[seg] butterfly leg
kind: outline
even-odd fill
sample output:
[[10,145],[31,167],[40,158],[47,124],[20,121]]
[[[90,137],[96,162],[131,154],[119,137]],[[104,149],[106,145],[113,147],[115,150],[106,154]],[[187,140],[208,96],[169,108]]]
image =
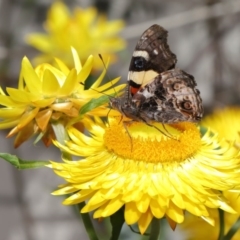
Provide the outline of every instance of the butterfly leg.
[[154,128],[167,137],[168,137],[174,140],[178,140],[176,139],[168,132],[163,123],[162,122],[163,127],[166,132],[165,132],[161,130],[157,127],[156,126],[151,124],[147,122],[143,119],[144,123],[149,126]]
[[131,123],[132,122],[134,121],[123,121],[123,125],[130,139],[131,145],[131,153],[133,149],[132,137],[129,131],[128,132],[127,124]]
[[169,134],[169,132],[166,128],[163,122],[162,125],[164,129],[172,138],[172,139],[176,140],[178,140],[173,137],[172,136],[170,132]]

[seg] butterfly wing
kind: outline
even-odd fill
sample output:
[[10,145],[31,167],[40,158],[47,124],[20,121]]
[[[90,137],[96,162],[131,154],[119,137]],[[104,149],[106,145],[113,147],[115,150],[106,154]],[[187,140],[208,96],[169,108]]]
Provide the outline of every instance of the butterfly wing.
[[133,56],[130,63],[128,78],[129,83],[130,93],[133,95],[138,91],[140,87],[145,85],[159,74],[170,69],[174,68],[177,61],[176,55],[171,52],[167,43],[167,38],[168,32],[164,28],[160,26],[155,24],[146,30],[142,35],[139,40],[133,53]]
[[140,118],[147,122],[150,120],[152,120],[164,123],[171,123],[185,121],[197,122],[202,118],[203,112],[202,99],[201,99],[199,90],[196,87],[196,83],[193,77],[185,72],[179,69],[171,69],[173,70],[166,71],[160,74],[152,80],[152,82],[148,84],[143,87],[133,96],[132,100],[135,105],[139,110],[138,114]]
[[120,98],[115,98],[111,100],[112,107],[120,112],[127,117],[135,121],[146,121],[144,122],[155,121],[165,123],[171,123],[185,121],[197,122],[202,118],[203,112],[202,102],[199,91],[196,88],[196,83],[194,77],[179,69],[175,69],[175,65],[177,61],[176,55],[171,52],[167,43],[167,31],[159,25],[153,25],[144,32],[137,44],[129,67],[128,86],[126,87],[124,95]]

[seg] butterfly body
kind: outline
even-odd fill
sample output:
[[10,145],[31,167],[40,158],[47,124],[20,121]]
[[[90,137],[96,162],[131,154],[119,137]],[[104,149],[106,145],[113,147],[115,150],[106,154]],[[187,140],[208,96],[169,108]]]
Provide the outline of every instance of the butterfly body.
[[176,55],[171,52],[167,43],[167,31],[158,25],[154,25],[144,32],[137,44],[130,64],[128,78],[128,83],[123,96],[116,98],[110,100],[112,107],[120,112],[125,116],[135,121],[143,121],[147,123],[151,121],[155,121],[163,123],[172,123],[186,121],[197,122],[202,118],[203,112],[202,102],[199,91],[196,87],[196,83],[193,76],[175,67],[177,60]]

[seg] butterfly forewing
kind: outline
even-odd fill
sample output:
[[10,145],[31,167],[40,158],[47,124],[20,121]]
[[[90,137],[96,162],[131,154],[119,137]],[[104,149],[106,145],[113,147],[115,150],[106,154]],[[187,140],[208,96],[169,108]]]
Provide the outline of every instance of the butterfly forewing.
[[176,55],[171,52],[167,43],[167,37],[168,33],[165,29],[160,26],[155,24],[145,31],[140,38],[133,53],[133,56],[130,64],[128,78],[129,84],[133,95],[140,87],[145,85],[159,74],[167,70],[174,68],[177,61]]
[[199,91],[196,87],[196,83],[193,77],[187,73],[174,67],[177,61],[176,55],[171,52],[167,43],[167,31],[159,25],[153,25],[143,33],[137,44],[129,67],[128,82],[125,93],[122,97],[111,99],[111,104],[113,108],[118,110],[127,117],[135,121],[143,121],[147,123],[151,121],[155,121],[165,123],[169,123],[186,121],[197,122],[202,118],[203,112],[202,102]]

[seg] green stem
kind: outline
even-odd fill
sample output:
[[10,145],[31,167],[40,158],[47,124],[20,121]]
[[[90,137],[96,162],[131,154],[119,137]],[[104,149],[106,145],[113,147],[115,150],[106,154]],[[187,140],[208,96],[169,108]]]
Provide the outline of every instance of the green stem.
[[159,236],[160,232],[160,219],[154,218],[153,217],[151,224],[151,230],[149,240],[157,240]]
[[122,208],[117,211],[117,212],[110,216],[110,220],[112,227],[112,231],[111,235],[110,240],[115,240],[119,239],[119,238],[121,231],[123,225],[125,221],[124,216],[124,209]]
[[[80,213],[81,215],[82,220],[88,235],[90,240],[98,240],[98,238],[93,225],[89,215],[88,213]],[[83,203],[80,203],[76,205],[79,211],[79,213],[81,209],[85,206],[85,202],[81,202]]]
[[224,211],[220,209],[218,209],[219,215],[219,233],[218,240],[223,240],[224,234],[224,227],[225,229],[224,220]]
[[239,230],[240,226],[240,218],[237,219],[237,220],[230,229],[223,239],[224,240],[228,240],[232,239],[232,238],[237,231]]

